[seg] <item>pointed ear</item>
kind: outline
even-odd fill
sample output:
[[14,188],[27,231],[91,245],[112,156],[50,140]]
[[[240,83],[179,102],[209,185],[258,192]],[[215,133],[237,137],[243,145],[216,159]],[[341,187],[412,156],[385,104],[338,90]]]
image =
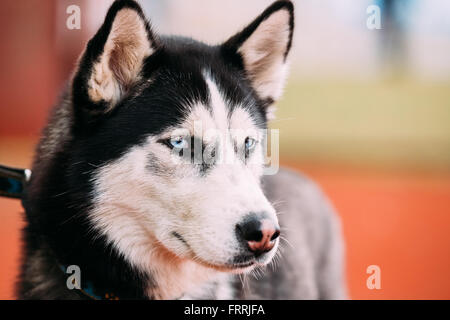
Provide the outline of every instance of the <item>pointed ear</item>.
[[289,1],[277,1],[269,7],[247,27],[224,43],[222,47],[228,55],[238,54],[238,60],[259,96],[269,105],[278,99],[281,95],[287,71],[286,59],[291,47],[294,24],[294,9],[293,4]]
[[103,24],[96,34],[88,43],[84,53],[81,58],[78,68],[74,78],[72,92],[75,108],[82,109],[82,113],[99,114],[110,111],[140,78],[145,59],[153,54],[159,46],[157,37],[152,32],[149,23],[146,19],[141,8],[135,1],[127,0],[119,0],[113,3],[107,14]]

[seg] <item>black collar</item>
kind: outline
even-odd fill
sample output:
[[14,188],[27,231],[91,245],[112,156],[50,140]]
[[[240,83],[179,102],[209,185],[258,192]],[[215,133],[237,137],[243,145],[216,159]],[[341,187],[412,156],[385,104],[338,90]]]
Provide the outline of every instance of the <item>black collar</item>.
[[[72,283],[76,288],[72,289],[77,291],[83,296],[92,300],[121,300],[118,296],[111,292],[107,291],[99,293],[97,289],[96,289],[91,281],[86,281],[83,279],[81,279],[81,283],[77,285],[75,278],[74,278],[72,282]],[[67,278],[67,267],[62,265],[59,265],[61,270],[65,275]]]
[[[31,170],[27,169],[12,168],[6,166],[0,165],[0,196],[5,197],[19,199],[23,199],[25,187],[31,176]],[[94,287],[92,282],[81,280],[81,284],[72,283],[80,289],[75,289],[83,296],[93,300],[119,300],[119,297],[110,292],[104,292],[100,293]],[[66,280],[68,275],[66,272],[67,268],[60,264],[60,269],[64,272]],[[73,282],[75,282],[74,278]]]

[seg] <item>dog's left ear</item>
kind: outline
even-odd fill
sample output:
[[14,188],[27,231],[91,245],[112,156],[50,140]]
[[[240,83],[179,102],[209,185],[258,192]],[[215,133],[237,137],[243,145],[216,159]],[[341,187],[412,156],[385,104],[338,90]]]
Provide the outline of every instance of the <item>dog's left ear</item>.
[[146,59],[156,53],[160,46],[158,37],[152,32],[150,25],[138,3],[132,0],[116,0],[109,9],[103,24],[95,35],[88,43],[80,62],[73,81],[73,99],[76,110],[85,120],[89,121],[97,116],[111,111],[129,90],[138,82],[141,77]]
[[244,70],[260,98],[269,105],[278,99],[281,95],[287,71],[286,60],[291,47],[294,25],[294,8],[292,2],[288,1],[277,1],[270,6],[247,27],[224,43],[222,47],[226,55],[233,55],[238,57],[238,62]]

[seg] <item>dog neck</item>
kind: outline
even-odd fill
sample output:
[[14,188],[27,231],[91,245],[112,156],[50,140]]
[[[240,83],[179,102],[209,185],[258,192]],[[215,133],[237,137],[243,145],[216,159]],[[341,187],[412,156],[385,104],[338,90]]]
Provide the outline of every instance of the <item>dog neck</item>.
[[[81,278],[75,281],[76,277],[72,277],[73,265],[60,264],[57,258],[53,261],[64,274],[64,285],[70,282],[75,285],[74,292],[84,298],[98,300],[114,300],[144,298],[155,300],[196,299],[232,299],[234,295],[231,280],[232,275],[203,266],[191,260],[179,258],[161,245],[157,245],[148,257],[148,263],[145,270],[135,266],[130,270],[136,270],[136,283],[124,280],[122,284],[115,284],[110,287],[103,277],[95,277],[83,272]],[[111,266],[111,261],[98,262],[106,268],[112,269],[116,266]],[[83,265],[80,270],[89,270],[93,266]],[[133,292],[143,292],[135,296],[129,293]],[[114,270],[108,270],[106,274],[114,274]],[[48,247],[46,252],[52,252]]]
[[147,269],[147,273],[149,276],[149,281],[146,292],[149,298],[154,299],[179,299],[202,298],[231,298],[231,290],[224,289],[228,281],[229,275],[225,273],[206,267],[188,259],[184,259],[177,256],[157,242],[153,245],[154,249],[149,258],[149,263]]

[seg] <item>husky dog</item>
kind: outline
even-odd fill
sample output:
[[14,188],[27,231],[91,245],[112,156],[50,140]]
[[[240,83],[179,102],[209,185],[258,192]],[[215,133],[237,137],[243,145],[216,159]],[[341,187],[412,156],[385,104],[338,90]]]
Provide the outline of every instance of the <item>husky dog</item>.
[[[18,298],[25,299],[338,299],[345,297],[342,269],[342,250],[339,221],[318,187],[306,178],[290,171],[280,170],[277,175],[263,177],[263,140],[257,133],[266,127],[273,103],[280,97],[286,73],[286,62],[291,47],[294,24],[293,4],[289,1],[276,1],[245,28],[222,44],[211,46],[188,38],[160,36],[153,31],[140,6],[132,0],[119,0],[112,4],[100,29],[88,43],[72,79],[60,102],[54,110],[37,149],[31,177],[23,201],[27,222],[24,232],[24,256],[18,288]],[[196,148],[209,157],[198,159]],[[220,132],[220,138],[207,132]],[[224,161],[224,154],[234,162]]]

